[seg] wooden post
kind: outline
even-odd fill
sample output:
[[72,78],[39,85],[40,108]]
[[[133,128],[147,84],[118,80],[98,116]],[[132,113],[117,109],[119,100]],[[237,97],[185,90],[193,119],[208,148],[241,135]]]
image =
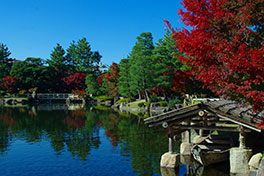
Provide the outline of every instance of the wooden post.
[[244,127],[240,126],[239,129],[240,133],[239,134],[239,139],[240,145],[239,143],[239,148],[244,149],[246,148],[246,143],[245,134]]
[[171,127],[169,127],[169,153],[173,154],[172,153],[174,152],[173,149],[174,142],[173,137],[173,132]]

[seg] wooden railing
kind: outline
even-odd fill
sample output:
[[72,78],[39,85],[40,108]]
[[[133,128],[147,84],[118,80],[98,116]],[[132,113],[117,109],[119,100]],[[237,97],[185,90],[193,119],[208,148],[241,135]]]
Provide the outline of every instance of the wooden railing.
[[41,100],[50,99],[59,99],[66,100],[67,98],[74,99],[78,99],[78,95],[67,93],[38,93],[37,96],[38,99],[43,99]]

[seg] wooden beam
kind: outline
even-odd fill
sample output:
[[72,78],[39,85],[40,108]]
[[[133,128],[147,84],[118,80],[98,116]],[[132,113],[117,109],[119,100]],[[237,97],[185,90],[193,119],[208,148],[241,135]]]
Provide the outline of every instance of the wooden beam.
[[[198,111],[201,110],[200,106],[201,105],[197,104],[195,105],[194,105],[171,111],[155,116],[145,119],[144,120],[145,124],[148,124],[150,126],[155,126],[157,124],[157,125],[162,124],[162,122],[170,120],[176,120],[180,118],[188,116],[190,113],[192,116],[194,110],[195,112],[195,114],[198,115]],[[156,124],[155,125],[151,125],[154,124]]]
[[197,116],[198,110],[194,110],[194,111],[187,113],[182,114],[174,116],[171,117],[164,120],[159,121],[155,122],[148,123],[149,125],[149,127],[157,126],[162,124],[163,122],[167,122],[168,124],[177,122],[184,121],[191,118],[195,116]]
[[195,129],[210,130],[223,131],[238,132],[239,132],[239,129],[238,128],[230,127],[225,127],[209,126],[204,126],[188,125],[173,125],[173,128],[176,129],[180,128],[183,129],[187,130],[188,129]]
[[224,113],[220,111],[212,109],[213,108],[207,107],[208,109],[209,110],[214,113],[215,113],[215,115],[226,120],[228,120],[234,123],[250,129],[258,132],[261,132],[261,130],[257,128],[257,126],[253,124],[247,122],[242,119],[239,119],[232,116]]

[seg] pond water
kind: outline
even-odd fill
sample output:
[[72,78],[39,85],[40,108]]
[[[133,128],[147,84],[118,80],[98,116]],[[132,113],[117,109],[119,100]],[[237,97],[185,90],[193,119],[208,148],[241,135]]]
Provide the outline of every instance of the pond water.
[[[139,118],[129,115],[121,115],[110,110],[101,110],[94,108],[86,108],[71,110],[64,108],[55,108],[52,106],[39,106],[37,107],[26,107],[14,108],[0,107],[0,175],[13,176],[25,176],[32,175],[36,176],[47,175],[65,176],[92,175],[96,176],[113,175],[161,175],[159,163],[161,155],[167,151],[168,142],[165,130],[160,128],[147,128]],[[187,166],[182,164],[176,172],[177,175],[185,175],[188,171]]]

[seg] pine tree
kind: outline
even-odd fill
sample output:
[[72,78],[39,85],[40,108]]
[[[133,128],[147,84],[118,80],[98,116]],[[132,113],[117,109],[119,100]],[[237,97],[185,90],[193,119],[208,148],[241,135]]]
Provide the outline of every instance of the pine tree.
[[122,59],[119,64],[120,71],[120,75],[118,83],[119,87],[119,91],[118,89],[120,95],[126,97],[128,96],[129,97],[131,96],[130,87],[129,80],[130,82],[130,76],[129,72],[130,68],[129,60],[128,58],[126,59]]
[[86,78],[85,85],[86,83],[87,87],[85,90],[89,96],[89,94],[90,94],[94,96],[96,96],[100,94],[99,87],[96,77],[94,74],[91,73],[87,75]]
[[173,83],[174,73],[176,70],[180,70],[182,65],[182,63],[178,61],[177,57],[174,56],[176,52],[175,49],[175,42],[172,37],[171,32],[167,31],[163,38],[159,40],[154,50],[153,51],[152,61],[153,79],[155,86],[159,88],[162,92],[165,97],[170,91],[170,89]]
[[102,56],[97,51],[95,52],[91,51],[91,47],[89,43],[87,42],[86,38],[83,38],[77,42],[77,44],[73,41],[70,46],[67,50],[67,58],[71,64],[72,65],[74,66],[77,72],[88,73],[90,73],[97,72],[99,68],[98,69],[98,65]]
[[1,43],[0,46],[0,84],[3,80],[1,79],[3,78],[9,74],[9,64],[8,66],[9,57],[11,54],[11,53],[8,49],[8,48],[5,44]]
[[145,97],[147,100],[147,95],[146,90],[151,88],[152,87],[152,83],[151,78],[152,78],[151,71],[151,58],[154,47],[152,34],[149,32],[143,32],[138,38],[137,36],[137,41],[135,45],[132,50],[130,58],[130,64],[131,66],[129,72],[130,70],[130,76],[131,78],[129,84],[130,82],[130,89],[132,93],[138,92],[140,98],[140,93],[144,92],[145,93]]

